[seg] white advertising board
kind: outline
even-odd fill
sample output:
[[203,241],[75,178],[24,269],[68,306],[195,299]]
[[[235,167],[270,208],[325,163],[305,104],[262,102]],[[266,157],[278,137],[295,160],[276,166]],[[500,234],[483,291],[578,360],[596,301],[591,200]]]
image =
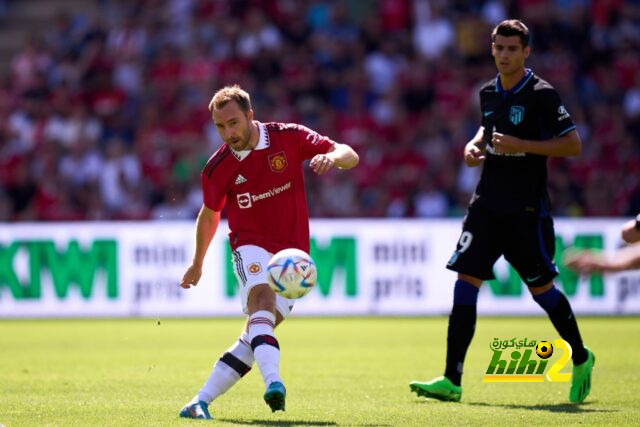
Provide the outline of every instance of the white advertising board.
[[[225,223],[221,225],[208,251],[201,282],[196,288],[182,291],[178,284],[193,255],[194,222],[143,222],[109,223],[21,223],[0,225],[0,318],[27,317],[116,316],[232,316],[241,314],[235,278],[231,270]],[[450,310],[456,274],[444,268],[455,247],[461,228],[460,219],[450,220],[312,220],[311,225],[312,242],[311,253],[319,269],[319,283],[311,293],[296,303],[294,311],[297,315],[424,315],[447,314]],[[557,246],[556,260],[561,274],[555,282],[568,296],[576,314],[640,314],[640,270],[601,276],[577,277],[561,264],[561,252],[568,247],[590,247],[612,253],[620,246],[620,227],[624,220],[556,219]],[[543,314],[517,275],[501,258],[494,268],[497,280],[485,284],[480,293],[478,309],[480,314],[516,315]]]

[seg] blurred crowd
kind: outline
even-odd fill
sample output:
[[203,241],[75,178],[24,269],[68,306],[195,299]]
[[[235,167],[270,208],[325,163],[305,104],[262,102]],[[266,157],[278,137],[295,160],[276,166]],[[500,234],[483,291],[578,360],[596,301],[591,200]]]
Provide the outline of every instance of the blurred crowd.
[[480,125],[477,89],[497,74],[490,53],[490,30],[504,18],[522,18],[532,32],[532,54],[527,65],[557,88],[578,127],[584,148],[581,157],[549,160],[549,185],[555,216],[605,216],[630,215],[640,211],[640,0],[519,0],[513,1],[369,0],[95,0],[95,14],[84,15],[61,9],[52,23],[33,36],[12,59],[9,71],[0,83],[0,221],[146,219],[193,219],[201,206],[199,171],[221,142],[206,107],[213,93],[224,84],[238,83],[251,94],[256,118],[261,121],[300,122],[358,150],[362,163],[350,173],[330,173],[322,177],[307,175],[310,215],[317,217],[443,217],[463,215],[481,170],[462,166],[462,149]]

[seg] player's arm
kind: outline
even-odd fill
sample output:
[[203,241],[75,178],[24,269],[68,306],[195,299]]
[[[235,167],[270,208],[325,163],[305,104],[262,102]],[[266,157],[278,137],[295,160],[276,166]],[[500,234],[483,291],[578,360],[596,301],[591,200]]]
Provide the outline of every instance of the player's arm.
[[510,153],[523,152],[553,157],[567,157],[581,154],[582,145],[581,140],[576,130],[574,128],[565,135],[547,140],[526,140],[496,132],[492,133],[492,143],[497,152],[504,153]]
[[608,259],[600,253],[591,251],[587,251],[569,252],[565,259],[565,263],[568,267],[581,273],[602,272],[615,272],[633,269],[640,268],[640,245],[634,245],[622,249],[616,252],[613,259]]
[[629,221],[623,225],[622,230],[622,237],[625,242],[630,243],[640,242],[640,213],[636,218],[636,219]]
[[220,222],[221,213],[212,210],[203,205],[196,220],[196,239],[195,252],[192,263],[185,273],[180,284],[181,287],[187,289],[192,286],[196,286],[199,281],[202,274],[202,267],[205,255]]
[[316,174],[321,175],[323,174],[333,167],[337,167],[339,169],[350,169],[356,166],[359,161],[359,156],[349,145],[337,143],[334,143],[331,149],[327,153],[315,155],[310,162],[310,167]]
[[486,143],[483,141],[484,127],[481,125],[474,137],[465,145],[464,152],[464,161],[467,166],[472,167],[477,166],[483,162],[485,158]]

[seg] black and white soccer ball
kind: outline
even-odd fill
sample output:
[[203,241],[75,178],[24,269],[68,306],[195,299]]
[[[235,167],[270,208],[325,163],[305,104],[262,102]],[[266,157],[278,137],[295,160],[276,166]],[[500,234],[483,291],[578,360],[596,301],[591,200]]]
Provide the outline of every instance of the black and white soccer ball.
[[547,341],[539,341],[541,342],[537,343],[536,350],[536,354],[542,359],[548,359],[553,353],[553,347],[551,343]]

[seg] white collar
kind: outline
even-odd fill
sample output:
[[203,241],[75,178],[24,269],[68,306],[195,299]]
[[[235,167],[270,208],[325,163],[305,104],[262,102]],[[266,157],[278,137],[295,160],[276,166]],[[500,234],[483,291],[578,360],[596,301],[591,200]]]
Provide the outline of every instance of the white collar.
[[231,149],[231,153],[240,161],[244,160],[253,150],[260,150],[268,148],[270,145],[269,136],[265,125],[258,121],[254,121],[258,128],[259,134],[259,138],[255,148],[238,151]]

